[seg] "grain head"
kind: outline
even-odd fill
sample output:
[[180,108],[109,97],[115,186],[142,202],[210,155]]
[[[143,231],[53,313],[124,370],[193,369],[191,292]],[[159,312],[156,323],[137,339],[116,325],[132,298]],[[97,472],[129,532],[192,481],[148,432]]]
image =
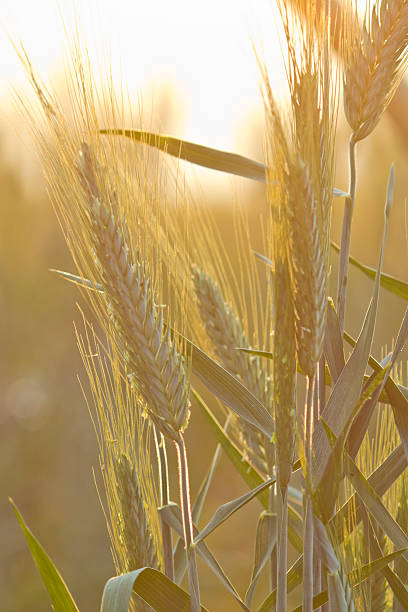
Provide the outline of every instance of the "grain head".
[[371,13],[367,7],[363,23],[359,22],[356,3],[347,13],[344,20],[346,25],[343,41],[344,76],[344,107],[347,119],[354,132],[353,137],[355,141],[361,140],[369,135],[377,124],[390,101],[403,75],[407,62],[408,26],[408,2],[404,0],[376,0],[373,4]]

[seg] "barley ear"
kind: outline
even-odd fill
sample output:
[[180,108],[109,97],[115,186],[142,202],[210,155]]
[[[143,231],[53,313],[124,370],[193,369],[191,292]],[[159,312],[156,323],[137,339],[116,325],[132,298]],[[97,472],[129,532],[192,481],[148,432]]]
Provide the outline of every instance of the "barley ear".
[[[265,371],[261,369],[259,358],[248,355],[237,348],[249,348],[249,343],[243,331],[240,319],[234,312],[232,307],[225,302],[218,284],[202,269],[195,264],[192,269],[192,276],[199,309],[203,325],[209,338],[216,357],[225,368],[236,377],[266,406],[272,411],[272,392]],[[236,430],[251,461],[264,473],[271,473],[271,453],[267,453],[265,436],[254,427],[238,418],[234,418],[232,429]]]
[[142,261],[132,262],[129,250],[119,223],[104,203],[99,192],[90,151],[87,146],[82,146],[79,166],[87,200],[91,234],[105,295],[109,303],[109,309],[130,373],[130,380],[145,402],[148,413],[161,432],[170,439],[177,440],[182,430],[187,426],[189,415],[189,391],[187,375],[183,364],[184,360],[169,329],[164,323],[162,310],[157,307],[152,282]]
[[117,488],[121,514],[118,518],[120,523],[124,546],[126,550],[127,566],[127,572],[145,566],[156,568],[157,564],[157,558],[151,533],[148,527],[148,522],[143,500],[140,489],[136,469],[127,456],[123,454],[116,460]]
[[[116,465],[118,498],[120,505],[120,515],[118,516],[119,528],[122,538],[127,565],[126,571],[130,571],[144,567],[156,568],[157,564],[157,559],[152,536],[149,529],[144,504],[139,485],[135,467],[126,455],[122,454],[117,460]],[[133,602],[136,612],[151,612],[152,608],[137,595]]]
[[354,140],[358,141],[368,136],[374,129],[391,99],[402,77],[407,64],[408,24],[408,0],[382,0],[374,4],[371,15],[367,12],[364,24],[359,26],[356,8],[350,11],[345,20],[347,24],[343,43],[344,69],[344,108],[347,119],[354,132]]

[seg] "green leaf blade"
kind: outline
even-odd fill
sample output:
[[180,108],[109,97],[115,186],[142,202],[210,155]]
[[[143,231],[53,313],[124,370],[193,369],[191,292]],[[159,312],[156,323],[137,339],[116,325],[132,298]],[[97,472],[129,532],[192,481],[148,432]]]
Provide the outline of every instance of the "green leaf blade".
[[105,129],[100,130],[100,134],[122,136],[158,149],[174,157],[185,160],[197,165],[262,182],[265,182],[266,168],[262,163],[240,155],[208,147],[166,135],[158,134],[136,129]]
[[[131,598],[132,592],[136,593],[143,599],[157,612],[190,612],[190,599],[189,595],[160,572],[152,568],[146,567],[121,575],[113,577],[108,580],[104,589],[100,612],[128,612]],[[201,606],[202,612],[207,612],[205,608]]]
[[33,559],[39,571],[52,603],[55,612],[80,612],[62,577],[52,561],[26,524],[22,516],[14,502],[10,499],[10,501],[30,549]]

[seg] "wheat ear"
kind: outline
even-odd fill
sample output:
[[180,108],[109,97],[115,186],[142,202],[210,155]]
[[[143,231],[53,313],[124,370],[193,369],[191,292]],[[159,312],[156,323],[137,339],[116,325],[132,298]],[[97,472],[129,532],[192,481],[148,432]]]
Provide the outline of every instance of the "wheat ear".
[[[250,356],[237,348],[249,348],[249,344],[244,334],[240,320],[235,314],[232,307],[225,302],[218,284],[202,269],[194,264],[192,271],[194,286],[202,321],[216,356],[224,367],[235,376],[272,412],[272,392],[270,383],[265,372],[261,370],[258,356]],[[234,428],[238,430],[241,439],[254,465],[264,473],[270,473],[272,463],[271,450],[266,448],[267,443],[264,435],[247,423],[242,423],[239,419],[234,419]]]
[[100,270],[102,284],[110,304],[110,311],[131,372],[131,379],[144,399],[150,416],[160,431],[170,439],[177,440],[187,424],[189,416],[188,382],[181,355],[178,351],[169,329],[165,327],[162,312],[155,304],[151,281],[141,262],[132,263],[123,234],[117,221],[100,199],[89,149],[84,144],[80,153],[80,169],[88,202],[88,208],[94,248]]
[[289,185],[288,211],[289,257],[291,269],[292,282],[296,319],[296,338],[298,359],[303,372],[310,377],[314,375],[316,364],[321,355],[324,334],[326,315],[326,259],[326,249],[327,241],[325,232],[320,230],[315,196],[307,165],[297,158],[291,167]]
[[146,514],[135,467],[127,456],[123,454],[116,460],[117,485],[121,511],[120,520],[123,543],[126,549],[127,567],[127,572],[145,566],[153,567],[157,567],[157,560],[152,537],[149,528]]
[[344,44],[345,67],[344,76],[344,106],[347,119],[354,132],[354,140],[358,141],[369,135],[378,122],[390,101],[401,78],[407,61],[408,25],[408,0],[383,0],[373,6],[371,15],[361,29],[356,14],[349,18]]
[[183,431],[187,425],[189,416],[189,387],[183,364],[183,357],[178,351],[170,329],[164,325],[162,313],[155,304],[151,281],[140,262],[131,263],[123,234],[116,220],[100,199],[90,151],[85,144],[80,151],[79,169],[87,198],[93,246],[100,269],[101,283],[109,303],[111,315],[127,362],[132,373],[130,378],[137,391],[143,398],[152,421],[163,435],[174,441],[178,452],[180,479],[180,492],[188,568],[192,612],[200,611],[200,598],[195,550],[192,545],[192,523],[190,503],[187,459],[183,436]]
[[[119,528],[122,535],[123,543],[126,553],[127,571],[147,567],[156,568],[157,562],[153,540],[148,525],[147,518],[135,468],[127,456],[122,454],[117,460],[116,465],[118,497],[120,504]],[[135,597],[134,604],[137,612],[151,612],[152,608],[139,597]]]

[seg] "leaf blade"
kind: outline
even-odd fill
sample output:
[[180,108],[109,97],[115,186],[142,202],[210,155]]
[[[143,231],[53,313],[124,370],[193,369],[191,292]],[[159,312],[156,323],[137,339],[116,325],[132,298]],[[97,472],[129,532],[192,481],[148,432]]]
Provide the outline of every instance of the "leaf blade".
[[[122,575],[110,578],[105,585],[102,600],[100,612],[128,612],[132,592],[136,593],[158,612],[190,612],[190,596],[166,577],[166,576],[157,570],[148,567],[144,567]],[[202,612],[207,612],[205,608],[201,606]]]
[[39,571],[50,598],[53,606],[56,612],[80,612],[62,577],[49,556],[28,527],[13,500],[9,499],[25,537],[31,552],[34,561]]
[[99,133],[107,135],[123,136],[132,140],[142,143],[160,150],[174,157],[188,161],[197,165],[262,182],[265,182],[266,167],[261,163],[246,157],[237,154],[208,147],[166,135],[153,133],[141,130],[133,129],[102,129]]

